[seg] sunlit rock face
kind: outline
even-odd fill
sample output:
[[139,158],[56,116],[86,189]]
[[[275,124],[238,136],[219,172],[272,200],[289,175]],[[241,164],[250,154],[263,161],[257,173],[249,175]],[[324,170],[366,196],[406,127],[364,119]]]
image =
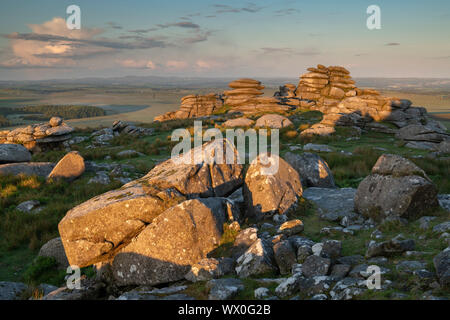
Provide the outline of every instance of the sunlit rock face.
[[[104,261],[109,261],[121,250],[128,245],[146,229],[156,218],[167,210],[189,199],[227,196],[241,186],[243,182],[243,166],[237,162],[238,154],[236,149],[225,139],[220,139],[190,150],[186,153],[168,160],[156,166],[144,177],[129,183],[116,190],[111,191],[95,197],[71,209],[61,221],[58,227],[67,256],[70,263],[81,267]],[[215,157],[221,150],[223,163],[219,157]]]

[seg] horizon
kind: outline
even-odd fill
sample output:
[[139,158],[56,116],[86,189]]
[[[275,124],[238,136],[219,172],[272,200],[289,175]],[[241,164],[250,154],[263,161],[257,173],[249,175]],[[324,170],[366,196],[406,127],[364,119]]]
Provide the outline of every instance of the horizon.
[[[7,0],[2,2],[0,25],[0,81],[55,80],[94,78],[114,78],[130,76],[196,77],[203,78],[238,78],[243,76],[261,78],[298,78],[310,66],[319,63],[327,65],[342,65],[349,69],[355,78],[393,78],[450,79],[450,43],[447,38],[450,27],[450,3],[442,0],[433,0],[424,4],[417,1],[383,1],[371,2],[351,0],[339,4],[326,0],[310,3],[286,0],[278,2],[266,1],[251,2],[228,1],[226,5],[213,1],[199,0],[187,3],[180,0],[157,4],[153,1],[132,0],[126,3],[106,1],[65,1],[47,0],[36,2]],[[65,24],[69,16],[66,12],[67,6],[77,4],[81,11],[81,30],[69,30]],[[370,15],[366,11],[371,4],[379,5],[381,12],[381,29],[369,30],[366,23]]]

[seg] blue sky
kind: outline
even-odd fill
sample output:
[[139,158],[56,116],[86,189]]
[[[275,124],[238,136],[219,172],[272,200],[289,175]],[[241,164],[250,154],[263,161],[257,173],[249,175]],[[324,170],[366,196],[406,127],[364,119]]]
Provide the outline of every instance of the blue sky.
[[[75,78],[95,76],[105,77],[128,75],[165,75],[219,77],[223,76],[278,77],[297,77],[308,67],[319,63],[327,65],[342,65],[348,67],[354,76],[395,77],[450,77],[450,2],[442,0],[420,1],[319,1],[226,1],[147,1],[137,0],[119,1],[3,0],[0,4],[0,80],[63,78]],[[76,3],[81,9],[82,30],[69,30],[65,27],[66,7]],[[368,30],[366,26],[367,7],[374,4],[381,8],[381,30]]]

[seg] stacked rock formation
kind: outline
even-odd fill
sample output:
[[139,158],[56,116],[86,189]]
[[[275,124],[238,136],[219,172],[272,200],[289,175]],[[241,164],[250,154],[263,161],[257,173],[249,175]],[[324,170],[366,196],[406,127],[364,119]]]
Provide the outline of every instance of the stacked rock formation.
[[29,150],[34,152],[39,151],[43,151],[55,148],[63,145],[63,143],[71,138],[71,134],[74,130],[73,128],[64,123],[62,119],[58,117],[52,117],[48,123],[33,124],[26,127],[17,128],[11,131],[9,130],[0,131],[0,143],[9,143],[22,144]]
[[154,118],[155,121],[165,121],[175,119],[183,119],[207,116],[212,114],[223,106],[223,101],[220,95],[213,93],[205,95],[189,95],[181,98],[181,105],[179,110],[163,114]]
[[337,105],[345,96],[356,96],[355,83],[352,79],[348,70],[343,67],[335,66],[326,67],[320,64],[315,68],[307,68],[309,72],[301,76],[296,92],[296,96],[302,99],[311,100],[317,103],[315,109],[321,111]]
[[224,103],[229,106],[231,106],[231,111],[241,112],[245,114],[249,114],[263,112],[285,112],[293,108],[285,104],[276,97],[260,97],[263,93],[264,86],[260,83],[262,82],[253,79],[243,78],[230,82],[229,87],[233,89],[224,92]]

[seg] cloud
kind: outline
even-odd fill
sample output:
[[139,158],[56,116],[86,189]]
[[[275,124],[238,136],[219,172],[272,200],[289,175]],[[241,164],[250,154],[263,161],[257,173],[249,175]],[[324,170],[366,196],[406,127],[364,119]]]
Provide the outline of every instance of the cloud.
[[167,68],[177,70],[186,68],[188,66],[187,62],[183,61],[174,60],[170,60],[166,62],[166,67],[169,67]]
[[149,28],[147,29],[139,29],[129,30],[127,31],[131,33],[142,34],[150,32],[159,30],[157,29],[159,28]]
[[161,28],[176,27],[186,28],[193,29],[199,29],[200,27],[199,25],[191,22],[186,21],[182,21],[182,22],[173,23],[161,24],[156,25]]
[[385,46],[398,46],[401,44],[396,42],[392,42],[390,43],[386,43]]
[[206,31],[197,34],[194,36],[185,38],[183,41],[183,42],[188,44],[192,44],[200,42],[207,41],[209,36],[213,33],[210,31]]
[[123,60],[119,61],[119,64],[124,67],[128,68],[145,69],[149,69],[153,70],[156,69],[156,65],[153,61],[149,60],[141,60],[125,59],[127,60]]
[[293,55],[310,56],[319,55],[320,53],[321,52],[313,48],[309,48],[300,50],[292,48],[284,47],[262,47],[264,48],[260,48],[260,50],[262,54],[271,55],[271,54],[276,55]]
[[222,64],[216,61],[210,60],[206,60],[200,59],[195,62],[195,67],[199,68],[197,69],[202,69],[204,70],[216,68],[222,66]]
[[123,29],[123,27],[117,23],[115,22],[109,22],[105,23],[111,28],[114,29],[119,30]]
[[63,18],[57,17],[42,24],[35,24],[29,25],[32,33],[13,33],[2,36],[10,40],[10,49],[12,56],[0,65],[9,67],[14,66],[37,66],[46,67],[64,65],[68,66],[75,65],[77,60],[84,59],[103,54],[113,53],[119,50],[150,49],[153,48],[164,48],[169,45],[162,39],[138,36],[131,37],[125,41],[98,37],[103,31],[102,29],[85,27],[80,30],[70,30],[66,27],[66,23]]
[[252,3],[249,3],[247,6],[238,8],[239,7],[233,7],[229,5],[217,4],[216,4],[212,6],[216,9],[215,12],[216,14],[227,13],[239,13],[243,12],[254,13],[261,11],[264,7],[262,7]]
[[297,9],[293,8],[285,8],[287,9],[283,9],[277,10],[274,12],[276,16],[285,16],[295,14],[299,14],[301,11]]

